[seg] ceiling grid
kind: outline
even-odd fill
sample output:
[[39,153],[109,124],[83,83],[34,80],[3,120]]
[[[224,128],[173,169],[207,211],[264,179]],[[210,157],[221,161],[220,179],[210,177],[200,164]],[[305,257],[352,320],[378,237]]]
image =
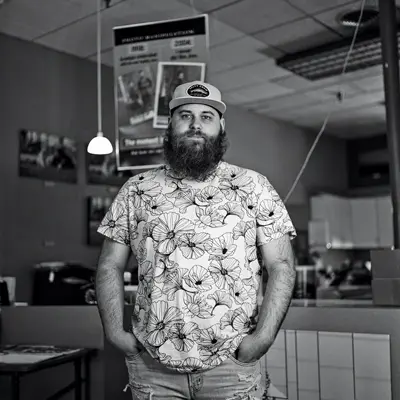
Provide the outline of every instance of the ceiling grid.
[[[312,82],[276,65],[274,57],[292,53],[352,36],[354,30],[341,26],[337,21],[337,16],[346,11],[359,9],[361,2],[344,0],[254,0],[111,0],[111,7],[102,11],[102,62],[106,65],[113,67],[113,55],[112,30],[113,26],[192,16],[198,13],[210,13],[210,63],[208,67],[208,80],[221,88],[227,102],[275,119],[287,121],[306,128],[318,130],[327,113],[332,110],[327,133],[343,137],[354,137],[367,134],[371,130],[377,131],[385,128],[385,117],[382,67],[378,66],[345,74],[342,86],[338,87],[338,76]],[[11,0],[0,6],[0,32],[86,59],[96,61],[96,0]],[[345,96],[342,103],[337,102],[336,95],[340,88]]]

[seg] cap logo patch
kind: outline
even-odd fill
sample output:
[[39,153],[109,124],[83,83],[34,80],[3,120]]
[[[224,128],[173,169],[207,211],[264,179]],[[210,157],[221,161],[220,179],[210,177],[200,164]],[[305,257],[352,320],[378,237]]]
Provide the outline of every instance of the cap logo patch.
[[204,86],[200,84],[197,84],[190,86],[187,90],[188,95],[194,97],[208,97],[210,93],[208,89]]

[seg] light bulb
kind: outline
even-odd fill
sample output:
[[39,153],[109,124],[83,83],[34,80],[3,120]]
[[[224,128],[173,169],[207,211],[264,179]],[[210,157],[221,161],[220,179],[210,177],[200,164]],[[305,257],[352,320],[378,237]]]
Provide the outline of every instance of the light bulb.
[[100,155],[104,155],[109,154],[113,152],[113,147],[110,141],[105,137],[104,137],[102,132],[98,132],[96,136],[89,143],[87,148],[87,152],[91,154]]

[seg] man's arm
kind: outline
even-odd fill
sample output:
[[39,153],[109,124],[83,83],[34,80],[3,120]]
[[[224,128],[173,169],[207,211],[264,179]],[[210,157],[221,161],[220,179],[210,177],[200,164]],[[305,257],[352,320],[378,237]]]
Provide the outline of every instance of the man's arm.
[[96,275],[96,291],[97,303],[104,331],[106,336],[111,342],[123,332],[124,291],[123,274],[130,255],[130,247],[119,243],[105,237],[99,259]]
[[292,296],[294,287],[296,274],[294,264],[294,257],[289,235],[286,234],[280,238],[260,246],[262,257],[268,272],[268,280],[264,298],[262,303],[256,328],[254,332],[254,338],[256,339],[263,351],[264,354],[273,343],[288,310]]

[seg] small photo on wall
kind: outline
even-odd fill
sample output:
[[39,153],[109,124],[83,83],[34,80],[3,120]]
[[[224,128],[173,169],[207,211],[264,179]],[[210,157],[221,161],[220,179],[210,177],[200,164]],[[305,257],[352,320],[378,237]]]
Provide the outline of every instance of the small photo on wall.
[[104,240],[104,236],[98,233],[97,230],[100,224],[111,205],[113,200],[113,197],[99,196],[92,196],[87,198],[87,244],[90,246],[101,246]]
[[131,126],[142,123],[154,117],[154,97],[155,93],[154,74],[150,65],[144,65],[139,68],[117,77],[116,85],[116,89],[118,116],[118,126],[121,127]]
[[86,182],[89,184],[122,187],[125,182],[131,177],[145,171],[145,169],[141,170],[136,169],[134,170],[118,170],[116,156],[115,152],[105,155],[94,155],[86,152]]
[[167,128],[169,115],[169,103],[177,86],[195,80],[204,82],[206,63],[190,63],[168,62],[160,62],[158,66],[156,89],[155,102],[154,108],[155,112],[155,116],[153,122],[153,127],[163,129]]
[[61,136],[33,130],[21,129],[19,132],[19,176],[36,178],[44,180],[65,182],[70,183],[76,183],[78,175],[77,168],[77,146],[74,140],[65,136]]

